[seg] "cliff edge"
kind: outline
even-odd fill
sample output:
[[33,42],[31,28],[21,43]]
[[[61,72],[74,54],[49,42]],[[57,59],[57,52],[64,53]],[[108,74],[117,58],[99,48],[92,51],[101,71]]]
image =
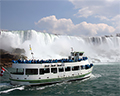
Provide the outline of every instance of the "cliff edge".
[[12,65],[12,60],[18,60],[20,57],[21,59],[21,55],[24,59],[28,58],[25,56],[20,54],[24,54],[25,52],[25,50],[24,49],[16,48],[15,50],[14,48],[12,52],[9,52],[3,49],[0,49],[0,68],[1,66],[6,67],[11,67]]

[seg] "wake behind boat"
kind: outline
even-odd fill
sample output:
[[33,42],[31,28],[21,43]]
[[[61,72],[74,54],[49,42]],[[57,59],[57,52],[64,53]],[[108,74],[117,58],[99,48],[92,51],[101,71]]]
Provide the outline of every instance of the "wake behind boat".
[[84,56],[84,52],[71,52],[71,55],[67,57],[69,58],[63,59],[59,59],[51,60],[53,59],[45,60],[19,60],[15,61],[13,60],[12,68],[14,69],[14,72],[11,72],[10,75],[11,84],[16,85],[36,85],[51,84],[66,81],[82,80],[86,78],[89,78],[91,75],[93,67],[93,64],[90,64],[87,57]]

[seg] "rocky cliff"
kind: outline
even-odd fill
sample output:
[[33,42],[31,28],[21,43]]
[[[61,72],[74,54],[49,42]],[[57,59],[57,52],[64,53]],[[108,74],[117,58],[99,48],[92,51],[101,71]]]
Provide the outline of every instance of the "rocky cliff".
[[12,60],[19,60],[17,59],[21,58],[21,55],[24,59],[28,58],[26,56],[22,55],[23,53],[24,55],[25,51],[24,49],[16,48],[17,49],[13,49],[13,51],[11,53],[7,51],[3,50],[5,49],[0,49],[0,68],[1,66],[6,67],[11,67],[12,65]]

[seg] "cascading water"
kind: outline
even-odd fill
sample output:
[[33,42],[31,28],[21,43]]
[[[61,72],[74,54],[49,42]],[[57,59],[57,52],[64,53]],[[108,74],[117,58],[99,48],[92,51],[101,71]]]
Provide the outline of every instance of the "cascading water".
[[34,56],[37,59],[50,59],[48,58],[54,59],[59,58],[63,58],[67,57],[70,53],[71,49],[72,46],[75,52],[76,51],[84,51],[86,55],[91,59],[89,60],[100,62],[116,62],[120,61],[120,37],[112,36],[114,37],[80,37],[70,36],[56,35],[45,33],[37,32],[33,30],[30,30],[26,31],[10,31],[8,32],[2,31],[0,37],[0,49],[3,49],[7,51],[11,51],[11,48],[21,48],[25,49],[26,53],[25,54],[30,60],[32,57],[29,49],[29,45],[31,45]]

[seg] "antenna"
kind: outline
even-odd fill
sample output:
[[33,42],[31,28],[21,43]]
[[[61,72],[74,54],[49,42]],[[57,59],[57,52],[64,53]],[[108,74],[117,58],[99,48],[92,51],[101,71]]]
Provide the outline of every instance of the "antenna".
[[31,51],[32,59],[34,59],[34,58],[32,50],[31,45],[29,45],[30,51]]
[[73,47],[71,47],[71,51],[73,52]]

